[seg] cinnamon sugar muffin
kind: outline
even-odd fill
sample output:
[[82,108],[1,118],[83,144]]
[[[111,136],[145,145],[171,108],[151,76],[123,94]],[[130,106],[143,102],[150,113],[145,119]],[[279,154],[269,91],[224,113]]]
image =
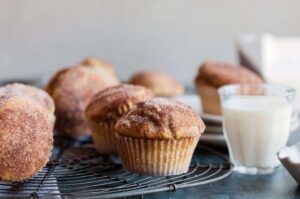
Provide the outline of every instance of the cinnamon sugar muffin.
[[5,86],[0,87],[0,93],[3,95],[16,96],[27,97],[35,101],[48,111],[48,117],[50,121],[54,124],[55,120],[55,114],[54,116],[55,107],[54,103],[52,99],[48,94],[48,93],[41,89],[34,87],[35,86],[26,85],[18,83],[14,83],[10,84],[6,84]]
[[48,117],[49,112],[31,97],[24,96],[11,92],[7,93],[4,89],[0,89],[0,166],[0,180],[16,182],[23,181],[32,177],[45,166],[48,161],[51,154],[51,150],[53,145],[53,125]]
[[115,127],[117,142],[119,149],[119,153],[123,163],[124,168],[129,171],[141,174],[160,175],[164,176],[181,174],[187,172],[191,161],[192,155],[202,133],[204,132],[205,126],[202,120],[197,113],[192,110],[189,106],[171,99],[163,98],[154,98],[137,104],[137,108],[132,110],[127,114],[119,119]]
[[56,110],[55,111],[56,118],[57,118],[55,126],[58,132],[71,137],[77,137],[83,135],[89,135],[90,133],[84,114],[84,111],[88,103],[93,96],[98,92],[106,87],[118,84],[118,81],[114,78],[112,78],[103,73],[97,66],[73,66],[61,70],[56,73],[50,80],[46,87],[46,91],[51,95],[55,103]]
[[218,88],[224,85],[237,83],[241,84],[246,83],[255,84],[259,84],[263,82],[263,81],[259,76],[247,69],[243,67],[236,65],[218,62],[210,61],[206,61],[200,66],[198,74],[195,79],[195,83],[198,93],[201,98],[203,111],[207,113],[220,115],[222,113],[220,101],[217,91]]
[[153,97],[154,95],[151,90],[145,88],[140,86],[136,86],[123,84],[116,86],[107,88],[101,91],[94,96],[91,100],[85,111],[87,120],[92,131],[93,138],[96,148],[99,153],[110,154],[117,153],[117,144],[116,146],[114,127],[118,119],[123,115],[132,109],[135,108],[137,103]]
[[172,77],[164,73],[156,71],[142,71],[144,72],[135,73],[137,74],[133,75],[129,81],[130,84],[139,85],[143,86],[152,90],[153,90],[156,96],[165,97],[169,97],[173,96],[182,95],[184,92],[184,86],[182,85]]
[[105,62],[97,58],[93,57],[88,57],[84,59],[81,63],[82,65],[87,66],[96,66],[105,73],[107,72],[109,76],[110,75],[114,77],[117,78],[114,70],[112,65],[108,64]]

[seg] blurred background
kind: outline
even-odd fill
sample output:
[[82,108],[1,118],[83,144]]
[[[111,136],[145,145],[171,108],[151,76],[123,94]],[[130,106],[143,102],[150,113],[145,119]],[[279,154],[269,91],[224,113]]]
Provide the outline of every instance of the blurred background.
[[199,65],[205,58],[237,63],[237,54],[235,48],[235,39],[239,35],[251,32],[270,32],[279,36],[300,36],[300,11],[300,0],[253,0],[249,1],[239,0],[229,0],[225,1],[213,0],[106,0],[51,0],[46,1],[30,0],[1,0],[0,13],[0,79],[21,78],[35,78],[52,73],[59,68],[77,63],[87,56],[95,56],[103,59],[114,66],[121,79],[125,80],[135,71],[145,69],[158,69],[170,73],[183,83],[191,85]]

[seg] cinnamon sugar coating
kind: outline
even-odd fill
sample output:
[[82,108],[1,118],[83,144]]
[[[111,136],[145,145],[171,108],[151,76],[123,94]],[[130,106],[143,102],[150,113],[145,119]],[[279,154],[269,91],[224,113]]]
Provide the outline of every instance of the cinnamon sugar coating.
[[199,69],[198,75],[197,76],[195,80],[196,85],[201,83],[201,81],[205,81],[209,84],[213,86],[219,87],[227,84],[242,83],[261,84],[263,81],[258,75],[251,71],[243,67],[242,67],[235,65],[226,63],[211,61],[205,61]]
[[48,161],[51,154],[51,150],[53,145],[53,124],[49,121],[46,110],[35,101],[29,98],[25,98],[22,96],[7,95],[2,93],[0,95],[0,179],[6,181],[11,181],[15,182],[19,181],[23,181],[32,177],[45,166]]
[[89,129],[85,118],[84,111],[88,103],[93,96],[94,95],[101,90],[109,86],[115,85],[119,83],[118,80],[113,77],[109,76],[96,66],[73,66],[61,70],[56,73],[49,82],[46,87],[46,91],[51,95],[54,100],[56,109],[55,113],[57,118],[56,125],[55,125],[58,132],[73,137],[90,134],[90,130]]
[[192,108],[187,105],[177,101],[165,98],[153,98],[137,104],[137,108],[131,111],[127,114],[119,119],[115,127],[117,134],[123,136],[140,138],[157,139],[175,139],[195,137],[200,136],[200,134],[204,132],[205,128],[205,125],[200,117]]
[[52,99],[48,94],[48,93],[41,89],[34,87],[35,86],[26,85],[18,83],[11,83],[13,84],[8,84],[4,86],[0,87],[0,94],[1,96],[5,95],[14,96],[18,96],[29,97],[29,98],[34,100],[38,103],[43,107],[47,109],[49,112],[54,113],[55,107],[54,103]]
[[124,84],[121,84],[116,86],[107,88],[101,91],[94,96],[87,107],[85,112],[87,118],[92,118],[103,121],[108,120],[116,120],[122,115],[127,112],[131,109],[135,107],[138,102],[144,101],[147,99],[154,97],[154,95],[152,91],[141,86],[137,86]]
[[142,71],[144,72],[135,73],[137,74],[133,75],[129,81],[130,84],[139,85],[143,86],[152,90],[153,90],[156,96],[162,96],[160,97],[166,96],[164,97],[180,95],[184,93],[184,86],[172,77],[164,73],[156,71]]
[[96,66],[103,70],[105,70],[112,75],[116,77],[115,72],[112,66],[113,65],[108,64],[101,60],[97,58],[93,57],[88,57],[84,59],[81,63],[82,65],[87,66]]

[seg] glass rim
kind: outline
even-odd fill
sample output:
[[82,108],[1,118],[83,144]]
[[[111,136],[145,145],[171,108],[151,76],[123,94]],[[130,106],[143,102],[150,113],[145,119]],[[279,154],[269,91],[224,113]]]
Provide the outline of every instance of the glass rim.
[[[292,87],[284,85],[276,84],[270,84],[268,83],[258,84],[244,83],[240,84],[230,84],[222,86],[218,88],[218,93],[220,96],[227,95],[237,96],[250,97],[254,97],[258,95],[255,95],[239,94],[231,92],[231,93],[227,91],[230,90],[235,90],[241,87],[241,85],[246,86],[252,87],[256,87],[270,89],[276,90],[279,92],[275,95],[285,97],[294,96],[296,93],[296,89]],[[264,95],[267,96],[272,96],[270,95]],[[262,96],[261,94],[260,96]]]

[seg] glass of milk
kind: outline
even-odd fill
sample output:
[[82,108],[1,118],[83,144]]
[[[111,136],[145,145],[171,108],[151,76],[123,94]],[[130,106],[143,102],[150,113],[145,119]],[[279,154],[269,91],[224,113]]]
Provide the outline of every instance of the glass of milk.
[[235,165],[235,170],[241,173],[250,174],[265,174],[274,172],[276,168],[280,165],[276,155],[280,148],[286,145],[289,136],[292,113],[292,102],[295,96],[295,89],[288,87],[276,85],[262,84],[260,85],[242,84],[225,85],[218,90],[221,100],[223,115],[223,128],[230,155],[230,159]]

